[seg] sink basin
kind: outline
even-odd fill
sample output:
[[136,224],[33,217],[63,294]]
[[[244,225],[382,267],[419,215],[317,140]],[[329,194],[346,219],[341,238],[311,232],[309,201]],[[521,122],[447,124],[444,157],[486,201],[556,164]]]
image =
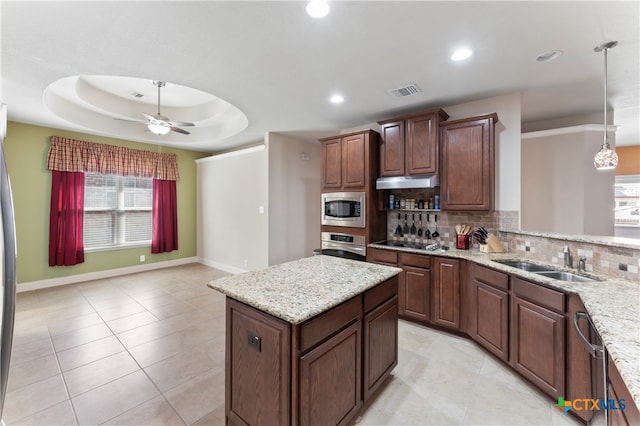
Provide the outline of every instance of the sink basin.
[[498,263],[525,271],[530,272],[537,272],[546,271],[550,272],[554,271],[554,270],[546,266],[536,264],[524,261],[495,261]]
[[535,272],[536,274],[554,279],[560,280],[568,282],[592,282],[597,280],[590,278],[575,274],[567,272],[559,271],[541,271],[539,272]]

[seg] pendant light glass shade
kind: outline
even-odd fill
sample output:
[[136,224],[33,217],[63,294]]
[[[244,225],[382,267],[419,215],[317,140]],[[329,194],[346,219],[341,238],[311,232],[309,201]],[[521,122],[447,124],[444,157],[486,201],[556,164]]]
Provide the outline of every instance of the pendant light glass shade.
[[600,150],[596,155],[594,159],[594,166],[599,170],[605,170],[616,169],[618,162],[618,157],[614,150],[612,150],[608,141],[607,105],[607,50],[614,47],[619,43],[616,41],[611,41],[595,47],[593,51],[597,52],[604,51],[604,127],[603,144]]

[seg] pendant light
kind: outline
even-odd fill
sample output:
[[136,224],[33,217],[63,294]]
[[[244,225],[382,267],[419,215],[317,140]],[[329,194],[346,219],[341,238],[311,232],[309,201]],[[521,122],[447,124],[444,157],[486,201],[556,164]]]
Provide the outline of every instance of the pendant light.
[[610,146],[608,139],[607,107],[607,54],[608,50],[616,46],[619,42],[615,41],[610,41],[597,46],[594,49],[595,52],[604,52],[604,65],[605,63],[604,72],[605,77],[604,80],[604,129],[603,144],[600,150],[596,155],[594,159],[594,166],[599,170],[608,170],[617,168],[618,157],[614,150]]

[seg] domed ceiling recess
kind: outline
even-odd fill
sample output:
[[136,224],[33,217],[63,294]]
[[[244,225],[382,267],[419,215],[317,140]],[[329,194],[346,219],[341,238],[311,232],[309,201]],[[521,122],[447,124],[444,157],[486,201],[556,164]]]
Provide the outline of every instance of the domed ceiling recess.
[[158,88],[152,79],[102,75],[82,75],[62,78],[49,85],[44,92],[44,104],[53,113],[63,119],[86,128],[90,133],[101,134],[123,139],[178,147],[201,142],[211,142],[224,139],[239,133],[247,127],[248,120],[244,113],[233,105],[211,94],[192,88],[168,82],[161,87],[160,110],[162,116],[167,117],[169,121],[191,123],[195,126],[183,128],[191,134],[185,134],[173,131],[163,135],[157,135],[148,130],[147,119],[143,113],[158,117]]

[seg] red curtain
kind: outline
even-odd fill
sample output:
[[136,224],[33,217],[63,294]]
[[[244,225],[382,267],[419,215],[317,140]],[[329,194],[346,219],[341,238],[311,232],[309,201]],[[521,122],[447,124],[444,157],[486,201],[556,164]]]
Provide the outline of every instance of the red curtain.
[[52,170],[52,180],[50,216],[49,253],[49,266],[69,266],[84,262],[83,235],[83,212],[85,175],[81,172],[68,172]]
[[152,228],[152,236],[151,253],[160,253],[173,251],[178,249],[177,215],[176,180],[165,180],[153,179],[153,186]]

